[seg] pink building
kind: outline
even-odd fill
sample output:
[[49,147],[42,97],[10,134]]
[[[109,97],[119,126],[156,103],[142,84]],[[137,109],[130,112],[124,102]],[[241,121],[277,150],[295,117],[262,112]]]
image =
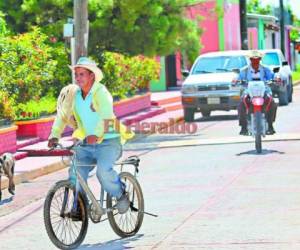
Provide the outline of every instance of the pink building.
[[200,14],[203,18],[199,25],[204,31],[200,40],[200,41],[203,46],[200,53],[223,50],[235,50],[240,49],[240,25],[239,4],[239,0],[209,0],[187,8],[187,16],[191,19],[195,20]]
[[[214,51],[233,50],[237,50],[241,48],[240,37],[240,25],[239,4],[239,0],[207,0],[207,1],[191,5],[186,8],[186,16],[192,20],[196,20],[200,17],[203,19],[199,22],[199,26],[203,31],[202,35],[198,41],[202,44],[202,48],[199,54]],[[189,67],[192,65],[187,65],[179,52],[174,55],[167,56],[165,60],[165,67],[166,75],[164,78],[165,82],[160,82],[160,90],[165,90],[169,88],[180,86],[182,81],[181,70],[183,68]],[[155,86],[159,86],[157,82]]]
[[248,35],[248,49],[272,49],[280,47],[280,39],[279,28],[277,24],[278,19],[274,16],[248,13],[247,15]]

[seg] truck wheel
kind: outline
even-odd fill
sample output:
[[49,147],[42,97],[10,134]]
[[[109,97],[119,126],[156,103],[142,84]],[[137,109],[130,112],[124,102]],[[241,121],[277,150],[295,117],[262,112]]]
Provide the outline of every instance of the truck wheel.
[[262,113],[260,112],[256,112],[254,117],[255,121],[256,132],[255,137],[255,147],[258,154],[259,152],[259,155],[262,151],[262,139],[261,141],[262,133]]
[[188,108],[184,108],[184,120],[187,122],[193,122],[194,120],[194,109]]
[[289,89],[289,102],[292,102],[293,100],[293,87],[292,82]]
[[278,93],[279,101],[279,105],[288,105],[289,101],[288,87],[285,92],[280,92]]
[[200,111],[203,117],[209,117],[211,113],[211,111],[209,110],[202,110]]

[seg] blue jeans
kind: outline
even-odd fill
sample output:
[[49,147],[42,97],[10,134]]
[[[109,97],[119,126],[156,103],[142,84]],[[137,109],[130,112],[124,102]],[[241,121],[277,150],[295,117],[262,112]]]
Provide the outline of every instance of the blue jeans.
[[[84,180],[87,182],[89,172],[95,167],[93,166],[88,166],[93,164],[97,165],[97,169],[96,174],[98,179],[105,191],[109,193],[111,196],[119,198],[123,192],[123,188],[118,174],[113,168],[115,161],[121,157],[122,153],[122,146],[120,142],[120,138],[115,138],[111,139],[108,139],[99,144],[95,144],[91,145],[87,144],[84,144],[76,149],[76,156],[75,165],[81,165],[77,166],[77,170]],[[69,174],[71,182],[74,178],[74,173],[73,169],[70,169]],[[73,166],[70,167],[73,168],[75,167]]]

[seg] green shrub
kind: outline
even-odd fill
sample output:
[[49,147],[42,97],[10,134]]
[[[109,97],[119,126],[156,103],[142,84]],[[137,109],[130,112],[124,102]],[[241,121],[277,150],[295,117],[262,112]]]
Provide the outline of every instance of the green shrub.
[[[51,57],[55,62],[55,69],[53,73],[53,80],[48,84],[50,84],[50,88],[54,95],[54,96],[58,96],[62,88],[72,81],[71,76],[72,76],[71,71],[68,66],[69,64],[70,66],[70,61],[68,57],[69,52],[64,43],[60,42],[51,42],[50,46],[52,47],[51,53]],[[45,89],[44,90],[45,93],[49,92],[49,90]]]
[[[35,28],[32,32],[11,36],[4,35],[0,36],[0,85],[1,89],[0,98],[0,118],[5,117],[12,119],[20,120],[37,118],[44,114],[52,114],[56,109],[56,99],[62,87],[71,81],[71,72],[68,66],[69,62],[68,58],[68,54],[64,44],[56,41],[53,37],[51,39],[41,32],[39,28]],[[106,52],[103,56],[102,69],[104,73],[104,78],[102,82],[106,85],[114,97],[124,98],[135,93],[140,90],[148,89],[149,81],[158,78],[160,65],[156,60],[142,56],[131,57],[111,52]]]
[[160,66],[158,62],[154,59],[149,58],[142,56],[137,56],[133,57],[125,56],[120,54],[109,52],[105,52],[103,56],[103,63],[102,68],[104,76],[102,83],[107,86],[107,87],[114,97],[126,98],[129,95],[133,95],[138,91],[144,89],[148,89],[149,84],[150,80],[158,79],[159,70]]
[[31,99],[37,99],[41,96],[43,89],[49,86],[48,84],[53,78],[53,73],[55,70],[55,62],[50,58],[51,48],[45,44],[46,36],[40,33],[36,28],[33,32],[19,35],[17,36],[4,38],[3,44],[0,44],[0,50],[1,54],[0,59],[0,77],[3,88],[17,103],[23,103],[28,101]]
[[[42,112],[51,113],[55,112],[56,100],[53,96],[57,96],[63,86],[70,82],[71,77],[71,73],[68,67],[68,56],[64,44],[51,40],[37,28],[31,32],[14,36],[0,36],[0,85],[1,89],[0,102],[0,117],[8,117],[11,119],[37,118]],[[7,103],[2,103],[4,99]]]
[[0,11],[0,36],[3,36],[7,34],[8,33],[7,26],[7,25],[4,18],[6,16],[3,14],[4,13]]
[[297,64],[296,66],[296,70],[292,72],[292,76],[293,82],[294,84],[299,82],[300,80],[300,64]]
[[15,113],[13,109],[13,104],[14,104],[11,98],[9,98],[8,94],[5,92],[0,90],[0,119],[5,119],[14,120],[15,116]]
[[46,96],[42,97],[39,101],[31,100],[24,104],[21,103],[15,106],[14,109],[16,116],[15,120],[25,120],[36,119],[42,116],[43,115],[48,115],[52,114],[56,112],[56,104],[57,100],[56,99],[53,95],[49,94]]
[[38,101],[42,95],[43,96],[50,92],[57,94],[62,87],[70,80],[70,73],[67,67],[67,55],[62,44],[57,44],[50,46],[48,42],[48,38],[45,34],[41,33],[39,29],[35,28],[32,32],[21,34],[11,37],[0,37],[0,80],[1,88],[8,93],[10,97],[14,99],[16,103],[25,103],[32,99]]

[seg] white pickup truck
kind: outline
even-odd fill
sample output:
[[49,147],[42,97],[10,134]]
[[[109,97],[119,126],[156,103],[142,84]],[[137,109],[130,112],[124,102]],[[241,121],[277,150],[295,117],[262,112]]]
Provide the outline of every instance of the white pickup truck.
[[247,56],[248,51],[236,50],[238,51],[232,51],[212,52],[200,55],[194,63],[190,71],[184,71],[183,75],[187,77],[183,83],[181,91],[182,95],[182,102],[184,110],[184,117],[185,121],[189,122],[193,121],[195,112],[201,112],[203,117],[209,117],[212,111],[217,110],[223,110],[228,111],[237,108],[240,98],[240,87],[232,86],[232,82],[237,76],[238,72],[240,69],[249,65],[249,60]]
[[272,90],[273,96],[278,97],[280,105],[288,105],[289,102],[292,102],[293,90],[292,76],[292,72],[290,67],[283,54],[280,49],[271,49],[267,50],[260,50],[263,54],[262,63],[263,65],[268,67],[272,72],[276,68],[278,68],[278,73],[275,74],[274,80],[270,86]]

